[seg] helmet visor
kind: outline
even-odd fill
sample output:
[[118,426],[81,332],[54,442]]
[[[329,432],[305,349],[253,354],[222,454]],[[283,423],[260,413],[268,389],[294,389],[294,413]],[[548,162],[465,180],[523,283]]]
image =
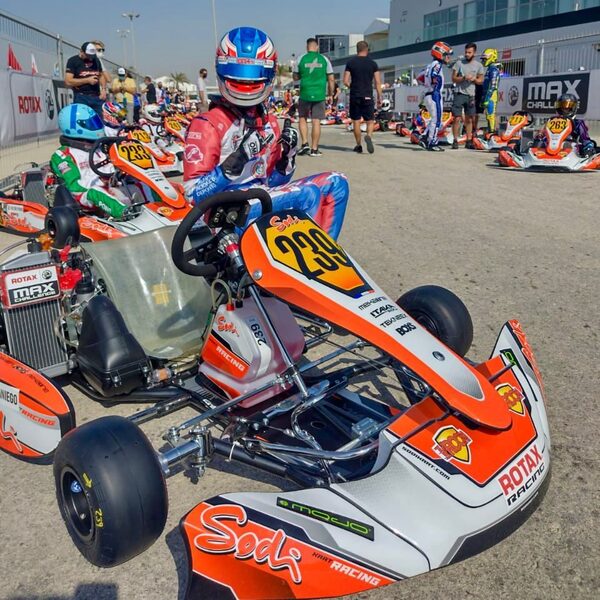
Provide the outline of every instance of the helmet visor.
[[258,59],[242,57],[218,56],[216,62],[216,67],[218,75],[223,78],[230,79],[252,81],[270,81],[274,76],[275,61],[271,59]]
[[565,99],[563,100],[558,100],[556,103],[556,107],[559,112],[563,114],[567,114],[576,112],[577,106],[577,100],[573,99]]
[[84,129],[88,130],[93,131],[103,130],[104,126],[100,117],[96,113],[86,119],[78,119],[77,124]]

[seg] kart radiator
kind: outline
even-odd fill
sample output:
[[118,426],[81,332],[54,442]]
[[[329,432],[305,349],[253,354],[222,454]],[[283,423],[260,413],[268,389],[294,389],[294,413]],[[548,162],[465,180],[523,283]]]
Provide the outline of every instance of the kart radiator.
[[68,355],[66,349],[54,333],[54,323],[61,313],[61,294],[56,265],[50,261],[47,251],[20,256],[5,263],[0,267],[0,298],[4,328],[5,340],[9,354],[50,377],[68,373]]

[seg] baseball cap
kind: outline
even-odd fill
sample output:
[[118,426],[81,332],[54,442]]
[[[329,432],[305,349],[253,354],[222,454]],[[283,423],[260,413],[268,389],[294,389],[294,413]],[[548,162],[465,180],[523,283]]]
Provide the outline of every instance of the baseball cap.
[[90,56],[94,56],[98,53],[97,52],[95,45],[91,42],[84,42],[86,43],[82,44],[81,49],[85,54]]
[[117,69],[117,74],[120,75],[126,75],[126,70],[122,67],[121,67]]

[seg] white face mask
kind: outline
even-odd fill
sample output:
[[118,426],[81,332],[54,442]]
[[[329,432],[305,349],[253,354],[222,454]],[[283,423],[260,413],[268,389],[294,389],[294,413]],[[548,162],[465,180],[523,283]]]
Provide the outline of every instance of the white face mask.
[[104,51],[102,50],[97,50],[96,54],[98,57],[102,57],[104,55]]

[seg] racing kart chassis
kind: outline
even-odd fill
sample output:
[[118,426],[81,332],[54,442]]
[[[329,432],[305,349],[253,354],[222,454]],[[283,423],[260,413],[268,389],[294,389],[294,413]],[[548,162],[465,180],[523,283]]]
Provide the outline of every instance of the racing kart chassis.
[[[188,597],[302,598],[334,596],[364,591],[461,560],[492,545],[516,529],[538,507],[550,479],[550,440],[539,373],[532,350],[517,320],[503,326],[489,360],[476,364],[464,358],[473,336],[467,309],[452,293],[432,285],[415,289],[393,302],[341,248],[300,211],[271,212],[269,196],[262,190],[217,194],[191,210],[172,237],[172,259],[183,274],[208,279],[225,289],[222,299],[212,304],[199,360],[184,363],[162,343],[153,354],[163,353],[163,360],[139,361],[137,384],[127,382],[126,362],[103,379],[86,370],[86,346],[104,354],[93,335],[102,319],[86,319],[86,312],[119,298],[108,273],[102,272],[109,298],[90,298],[83,312],[75,358],[81,372],[80,388],[98,399],[121,400],[114,390],[164,398],[129,418],[105,417],[74,428],[74,416],[55,436],[54,472],[59,505],[73,542],[89,561],[100,566],[118,565],[146,549],[161,534],[167,515],[166,477],[176,474],[184,463],[194,478],[200,478],[216,454],[291,480],[301,487],[296,492],[225,494],[199,503],[180,522],[189,557]],[[156,452],[138,426],[191,406],[199,413],[164,432],[165,447]],[[383,393],[367,395],[348,388],[357,377],[384,371],[392,376],[402,401]],[[2,432],[12,430],[13,440],[0,441],[1,448],[17,455],[14,439],[32,443],[48,423],[30,418],[30,437],[8,409]],[[115,245],[131,244],[138,253],[146,235],[155,242],[168,239],[166,229],[88,247],[97,270]],[[187,247],[188,234],[204,214],[218,235]],[[234,229],[246,221],[248,199],[259,198],[265,214],[238,237]],[[358,338],[344,345],[333,339],[334,325]],[[334,346],[330,353],[308,358],[324,344]],[[32,378],[26,364],[8,371]],[[52,384],[38,372],[34,376],[48,388]],[[178,281],[171,278],[164,286],[175,290]],[[23,393],[16,402],[26,405]]]

